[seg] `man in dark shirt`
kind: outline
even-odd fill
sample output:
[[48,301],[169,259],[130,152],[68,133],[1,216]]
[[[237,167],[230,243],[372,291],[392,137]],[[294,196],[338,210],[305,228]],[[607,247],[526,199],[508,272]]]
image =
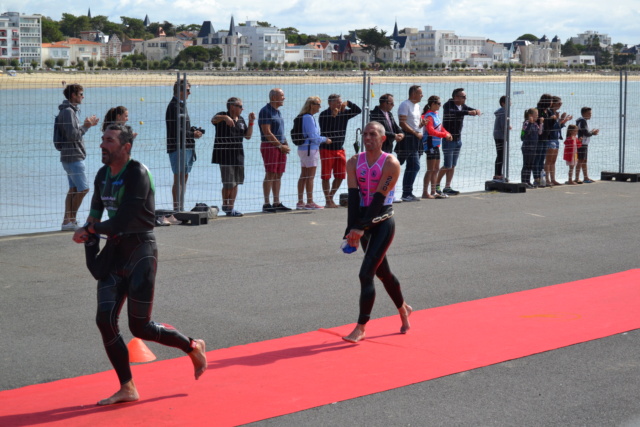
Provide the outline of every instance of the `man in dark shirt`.
[[[321,135],[331,139],[332,143],[322,144],[320,149],[321,167],[321,175],[323,191],[325,195],[327,208],[337,208],[338,206],[332,199],[343,181],[346,177],[346,157],[345,150],[343,149],[347,126],[350,119],[360,114],[362,110],[355,104],[350,101],[342,102],[340,94],[331,94],[328,98],[328,102],[329,108],[320,113],[319,120]],[[329,183],[333,172],[334,179],[333,184]]]
[[[96,175],[90,213],[86,225],[75,232],[73,240],[78,243],[85,243],[88,267],[98,282],[96,323],[101,333],[106,352],[117,374],[121,388],[111,397],[99,401],[98,406],[139,400],[139,395],[132,378],[127,347],[119,330],[118,323],[119,313],[128,297],[129,328],[135,337],[180,349],[188,354],[194,366],[195,379],[199,378],[207,368],[205,342],[187,337],[174,328],[151,320],[157,262],[157,248],[153,231],[155,220],[154,185],[152,177],[148,169],[130,156],[134,135],[130,127],[125,125],[110,125],[103,134],[101,148],[103,166]],[[94,260],[89,259],[95,254],[98,240],[96,234],[105,234],[109,238],[103,251],[109,254],[103,259],[102,272],[97,272],[95,265],[103,252]],[[107,209],[108,219],[101,222],[103,211]]]
[[399,142],[403,140],[405,136],[404,132],[396,122],[391,111],[394,106],[394,99],[392,94],[384,94],[379,99],[379,106],[376,106],[370,113],[370,121],[375,121],[383,125],[386,137],[381,150],[388,153],[392,153],[394,142]]
[[[438,174],[436,190],[439,194],[442,192],[449,195],[458,195],[459,191],[452,189],[451,184],[462,145],[461,137],[461,133],[465,116],[469,115],[474,116],[480,116],[482,111],[470,107],[466,105],[466,94],[463,88],[456,88],[452,94],[452,98],[445,103],[442,108],[443,112],[443,127],[449,131],[452,136],[452,141],[442,140],[442,146],[444,163]],[[446,184],[444,189],[440,191],[440,182],[446,174]]]
[[212,163],[220,165],[221,177],[223,186],[222,191],[222,209],[227,216],[242,217],[242,213],[234,209],[235,200],[237,196],[238,186],[244,183],[244,163],[243,138],[249,140],[252,135],[255,119],[255,115],[252,111],[249,115],[249,125],[246,124],[244,118],[240,115],[243,110],[243,103],[240,98],[232,97],[227,100],[227,110],[216,114],[211,121],[215,127],[216,131],[212,156]]
[[[186,105],[186,101],[191,92],[191,87],[189,83],[182,80],[175,82],[173,90],[174,95],[167,108],[165,116],[167,136],[167,149],[174,178],[172,189],[173,206],[175,211],[183,207],[180,204],[178,190],[182,177],[184,178],[184,187],[181,192],[184,194],[188,177],[196,158],[195,149],[195,139],[199,139],[203,133],[192,128]],[[178,138],[178,120],[182,118],[180,125],[180,134]],[[184,142],[185,151],[180,153],[182,142]],[[186,140],[182,141],[182,135],[186,135]],[[182,168],[179,167],[182,162]],[[180,168],[182,172],[180,175]]]

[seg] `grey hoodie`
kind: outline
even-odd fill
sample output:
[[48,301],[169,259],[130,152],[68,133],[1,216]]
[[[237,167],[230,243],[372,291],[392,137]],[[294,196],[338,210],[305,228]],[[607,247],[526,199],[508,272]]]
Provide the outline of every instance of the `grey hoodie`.
[[506,124],[506,115],[505,109],[502,107],[497,110],[494,113],[496,117],[494,125],[493,135],[494,139],[498,139],[502,140],[505,136],[504,135]]
[[54,141],[58,141],[62,142],[62,149],[60,152],[60,162],[69,163],[84,160],[86,157],[86,152],[84,144],[83,137],[89,128],[84,126],[79,117],[79,109],[77,105],[71,104],[68,100],[64,100],[59,106],[59,114],[56,120],[57,124],[54,133]]

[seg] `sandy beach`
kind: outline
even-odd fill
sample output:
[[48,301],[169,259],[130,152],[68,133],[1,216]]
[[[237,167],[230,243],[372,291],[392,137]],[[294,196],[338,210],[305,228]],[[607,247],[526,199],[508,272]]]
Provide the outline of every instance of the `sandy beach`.
[[[13,89],[61,88],[65,83],[80,82],[86,87],[139,86],[171,86],[176,79],[178,72],[110,72],[90,71],[88,72],[63,72],[19,73],[15,76],[9,76],[5,73],[0,74],[0,90]],[[315,72],[307,74],[280,72],[268,73],[264,72],[246,73],[234,73],[230,72],[208,73],[188,71],[186,73],[190,82],[195,85],[235,85],[272,84],[276,85],[314,83],[362,83],[362,72],[319,73]],[[369,72],[373,83],[379,83],[473,81],[480,82],[503,82],[507,76],[503,73],[483,73],[465,72],[446,74],[439,73],[407,74],[392,74],[380,72]],[[608,73],[519,73],[512,74],[512,82],[547,80],[557,82],[619,81],[620,75],[616,72]],[[640,81],[640,75],[629,75],[629,81]]]

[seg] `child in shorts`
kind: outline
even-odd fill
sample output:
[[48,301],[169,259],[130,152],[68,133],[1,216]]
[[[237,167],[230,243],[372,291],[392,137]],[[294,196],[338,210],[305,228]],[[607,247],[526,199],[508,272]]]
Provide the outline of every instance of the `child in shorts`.
[[[578,129],[578,136],[581,140],[582,145],[578,150],[578,162],[575,173],[575,180],[576,184],[589,183],[595,182],[589,178],[587,170],[588,151],[588,147],[591,137],[599,134],[599,129],[590,130],[587,121],[592,117],[592,109],[589,107],[583,107],[581,110],[581,116],[576,122]],[[584,182],[579,180],[579,174],[582,169]]]

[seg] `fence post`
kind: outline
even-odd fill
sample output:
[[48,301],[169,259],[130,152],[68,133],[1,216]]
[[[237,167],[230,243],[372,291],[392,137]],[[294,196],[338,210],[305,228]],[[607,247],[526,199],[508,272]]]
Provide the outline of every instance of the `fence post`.
[[[628,70],[620,70],[620,101],[619,124],[619,173],[625,173],[626,141],[626,126],[627,104],[627,92]],[[624,74],[624,80],[623,77],[623,72]]]
[[510,127],[511,123],[510,118],[511,96],[511,68],[509,68],[506,77],[506,87],[505,94],[506,98],[505,103],[505,117],[504,140],[504,144],[503,167],[504,178],[509,179],[509,167],[510,145],[509,141],[510,135]]
[[[184,211],[184,200],[186,183],[185,174],[186,138],[187,129],[186,129],[187,93],[187,74],[183,72],[183,78],[180,82],[180,75],[178,72],[178,98],[180,98],[180,93],[182,93],[185,99],[184,100],[178,99],[178,103],[176,104],[177,112],[177,119],[176,140],[178,143],[178,154],[177,158],[178,162],[178,186],[177,190],[178,206],[178,211]],[[180,102],[184,102],[184,113],[181,113],[180,108]]]

